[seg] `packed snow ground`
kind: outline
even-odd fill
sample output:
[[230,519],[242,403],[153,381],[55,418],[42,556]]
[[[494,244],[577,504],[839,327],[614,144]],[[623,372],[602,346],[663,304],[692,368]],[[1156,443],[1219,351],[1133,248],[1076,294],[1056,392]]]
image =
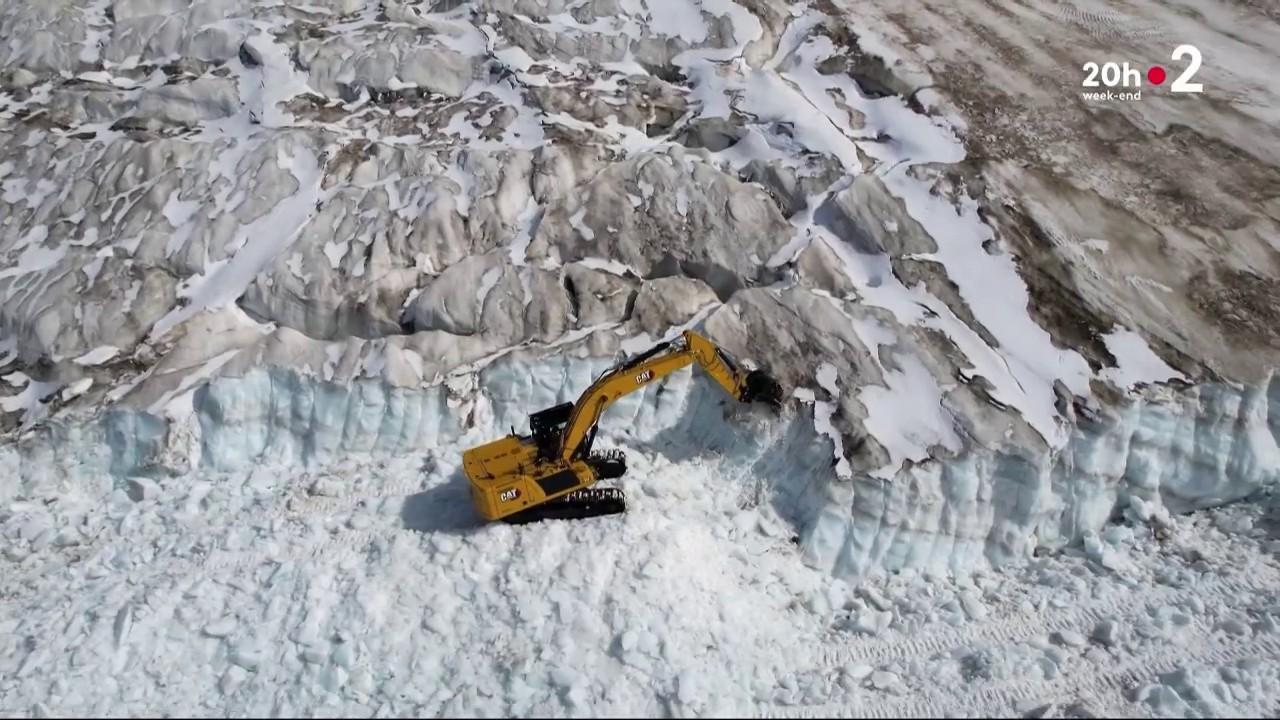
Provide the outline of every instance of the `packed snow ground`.
[[661,453],[630,453],[629,512],[623,516],[520,527],[479,524],[452,454],[431,452],[385,459],[351,459],[307,471],[277,465],[132,483],[104,493],[38,491],[11,499],[3,512],[5,594],[0,622],[0,712],[7,714],[157,714],[246,716],[613,715],[920,716],[1087,712],[1120,716],[1274,716],[1280,707],[1279,505],[1251,504],[1175,517],[1129,518],[1074,551],[1037,558],[1008,571],[930,576],[908,571],[846,583],[805,565],[787,524],[750,479],[727,472],[714,454],[673,461]]

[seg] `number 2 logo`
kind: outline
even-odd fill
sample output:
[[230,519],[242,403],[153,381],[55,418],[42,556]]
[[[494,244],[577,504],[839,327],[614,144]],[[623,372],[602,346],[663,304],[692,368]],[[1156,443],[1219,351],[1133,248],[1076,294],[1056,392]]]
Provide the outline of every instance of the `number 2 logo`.
[[1178,46],[1174,51],[1172,57],[1174,61],[1180,60],[1185,56],[1190,56],[1190,63],[1180,76],[1170,86],[1171,92],[1190,93],[1202,93],[1203,87],[1201,83],[1190,83],[1191,78],[1198,72],[1202,62],[1202,57],[1200,52],[1195,46],[1187,44]]

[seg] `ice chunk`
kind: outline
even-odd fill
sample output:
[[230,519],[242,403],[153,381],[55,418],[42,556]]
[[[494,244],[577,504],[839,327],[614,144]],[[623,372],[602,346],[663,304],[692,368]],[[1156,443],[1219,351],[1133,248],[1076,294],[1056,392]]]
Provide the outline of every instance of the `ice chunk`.
[[224,695],[231,695],[241,686],[248,675],[245,669],[235,665],[231,665],[223,674],[219,682],[219,690]]
[[1056,631],[1051,639],[1057,644],[1066,647],[1076,648],[1084,646],[1087,642],[1084,636],[1077,632],[1068,630]]
[[878,635],[888,628],[894,618],[892,612],[877,611],[868,609],[858,614],[852,625],[853,629],[859,632],[870,635]]
[[1096,624],[1091,634],[1091,638],[1104,646],[1109,648],[1114,646],[1120,641],[1120,626],[1117,620],[1113,619],[1104,619]]
[[225,616],[205,626],[203,632],[210,637],[223,638],[231,634],[236,630],[238,623],[234,617],[230,616]]
[[875,689],[898,694],[905,692],[905,688],[899,676],[895,673],[888,671],[880,670],[874,672],[871,676],[871,684]]

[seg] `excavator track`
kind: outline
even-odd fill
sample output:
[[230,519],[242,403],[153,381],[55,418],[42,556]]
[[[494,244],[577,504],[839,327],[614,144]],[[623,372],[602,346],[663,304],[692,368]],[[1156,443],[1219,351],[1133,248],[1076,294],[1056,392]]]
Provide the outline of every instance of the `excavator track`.
[[600,452],[593,452],[588,456],[587,461],[595,473],[598,479],[615,479],[625,474],[626,468],[626,459],[625,454],[618,450],[613,449]]
[[572,492],[558,499],[528,508],[502,519],[509,524],[524,524],[546,520],[565,520],[582,519],[622,513],[626,510],[625,495],[622,490],[615,488],[589,488]]

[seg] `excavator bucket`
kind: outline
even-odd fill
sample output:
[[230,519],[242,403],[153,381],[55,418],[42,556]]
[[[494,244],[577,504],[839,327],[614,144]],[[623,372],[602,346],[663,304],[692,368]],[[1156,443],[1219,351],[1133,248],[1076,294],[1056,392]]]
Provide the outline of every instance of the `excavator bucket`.
[[775,379],[763,370],[754,370],[748,373],[745,382],[745,391],[742,398],[742,402],[763,402],[775,408],[781,407],[783,398],[781,386]]

